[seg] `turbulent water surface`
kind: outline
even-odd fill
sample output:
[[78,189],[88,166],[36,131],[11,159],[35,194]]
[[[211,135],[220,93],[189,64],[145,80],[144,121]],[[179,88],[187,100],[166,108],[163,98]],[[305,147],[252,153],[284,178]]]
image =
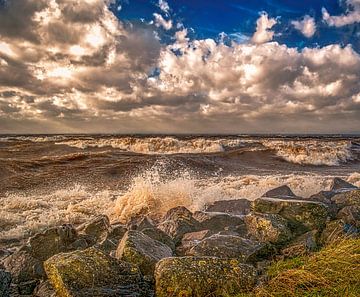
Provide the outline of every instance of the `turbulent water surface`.
[[91,216],[102,213],[108,214],[113,221],[124,221],[133,214],[146,212],[152,215],[160,215],[173,206],[184,205],[193,210],[200,209],[206,204],[216,200],[243,198],[254,199],[273,187],[287,184],[294,190],[295,194],[306,197],[329,187],[332,177],[341,177],[360,187],[360,137],[340,136],[336,137],[256,136],[125,136],[103,135],[73,135],[9,136],[0,136],[0,245],[16,243],[42,228],[64,222],[79,223]]

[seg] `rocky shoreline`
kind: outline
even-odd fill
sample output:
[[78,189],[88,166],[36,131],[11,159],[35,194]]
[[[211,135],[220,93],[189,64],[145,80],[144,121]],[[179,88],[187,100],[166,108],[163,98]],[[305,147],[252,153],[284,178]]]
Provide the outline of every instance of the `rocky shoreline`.
[[69,297],[92,296],[137,296],[178,297],[232,296],[250,291],[267,281],[266,269],[271,262],[308,254],[320,249],[333,239],[342,236],[359,237],[360,223],[360,189],[338,178],[334,178],[330,191],[323,191],[306,199],[296,196],[289,187],[283,186],[272,190],[252,202],[245,199],[215,202],[202,211],[193,213],[181,206],[169,210],[162,219],[152,219],[145,215],[139,215],[130,219],[127,224],[111,223],[106,215],[98,216],[79,226],[66,225],[50,228],[30,238],[27,244],[15,250],[6,249],[0,250],[0,296],[32,296],[43,297],[52,296]]

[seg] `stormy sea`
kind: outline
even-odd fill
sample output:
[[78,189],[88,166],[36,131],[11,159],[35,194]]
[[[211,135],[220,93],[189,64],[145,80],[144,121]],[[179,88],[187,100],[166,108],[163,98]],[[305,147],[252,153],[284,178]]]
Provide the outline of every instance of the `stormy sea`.
[[360,136],[324,136],[234,135],[230,136],[218,135],[25,135],[2,135],[0,139],[0,246],[17,246],[32,235],[46,227],[67,223],[79,224],[99,214],[107,214],[113,222],[124,222],[133,215],[140,214],[161,215],[171,208],[182,204],[193,211],[200,210],[214,201],[244,198],[253,200],[272,188],[287,184],[296,195],[305,198],[330,187],[331,180],[337,176],[360,187]]

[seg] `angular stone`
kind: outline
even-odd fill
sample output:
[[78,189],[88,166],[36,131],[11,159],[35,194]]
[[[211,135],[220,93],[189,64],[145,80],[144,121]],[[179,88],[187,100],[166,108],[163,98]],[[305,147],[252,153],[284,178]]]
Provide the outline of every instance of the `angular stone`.
[[41,233],[37,234],[29,239],[29,243],[31,248],[31,251],[34,257],[43,261],[58,253],[68,251],[71,244],[73,242],[77,239],[77,233],[75,229],[72,225],[68,224],[63,224],[65,225],[50,228]]
[[199,211],[194,213],[193,217],[200,223],[200,228],[204,230],[209,230],[214,233],[226,230],[227,227],[232,226],[241,226],[245,227],[244,221],[241,217],[227,214],[226,213],[204,212]]
[[318,246],[317,241],[317,237],[318,231],[314,230],[301,235],[295,239],[289,244],[284,248],[281,250],[281,254],[286,257],[295,257],[304,255],[316,250]]
[[262,195],[262,197],[277,198],[293,198],[297,199],[298,198],[287,185],[284,185],[268,191]]
[[99,242],[106,239],[107,235],[111,231],[111,227],[109,219],[106,215],[99,215],[88,222],[84,224],[80,227],[78,228],[85,234],[93,236],[97,242]]
[[341,220],[336,220],[328,222],[327,222],[325,227],[320,237],[320,243],[322,244],[326,244],[338,239],[344,237],[352,236],[360,234],[360,230],[354,226],[352,225],[346,224]]
[[11,279],[11,275],[10,273],[3,270],[0,270],[0,296],[5,297],[10,297],[10,289]]
[[149,217],[145,216],[146,217],[140,216],[136,216],[131,218],[127,226],[129,230],[135,230],[142,231],[143,229],[150,228],[154,228],[155,224],[154,223]]
[[39,284],[40,280],[36,279],[38,280],[32,280],[25,282],[19,283],[17,286],[18,291],[20,295],[32,295],[34,291],[38,284]]
[[313,201],[298,200],[292,199],[283,199],[262,197],[257,199],[253,203],[253,207],[254,211],[262,213],[278,214],[280,215],[289,221],[289,226],[292,231],[303,233],[310,230],[317,229],[322,229],[326,222],[328,215],[328,210],[326,205],[322,203]]
[[34,297],[56,297],[56,293],[54,289],[48,280],[40,283],[33,294]]
[[190,256],[211,256],[221,258],[236,258],[243,262],[251,262],[257,259],[261,259],[267,255],[269,251],[269,246],[265,244],[257,242],[237,236],[227,235],[222,235],[216,234],[204,239],[196,245],[190,249],[187,255]]
[[340,178],[337,177],[333,179],[332,182],[330,191],[337,191],[347,189],[357,189],[357,187],[347,182]]
[[208,212],[219,212],[226,213],[234,215],[244,215],[249,213],[250,211],[251,205],[251,201],[247,199],[239,199],[235,200],[223,200],[214,202],[213,204],[206,207],[205,211]]
[[194,219],[192,213],[184,207],[177,207],[168,211],[164,218],[164,221],[157,226],[161,230],[170,236],[174,241],[175,245],[180,242],[183,235],[190,232],[198,231],[200,227],[199,222]]
[[[140,272],[138,268],[132,264],[118,260],[107,255],[98,249],[92,247],[84,250],[58,254],[45,261],[44,265],[49,281],[54,288],[59,297],[112,296],[146,296],[142,291],[143,280]],[[113,295],[107,295],[103,292],[112,292]]]
[[157,228],[146,228],[141,230],[141,232],[146,235],[153,239],[158,241],[166,245],[171,248],[172,251],[175,251],[175,244],[172,239],[171,237],[161,230]]
[[194,296],[198,297],[213,296],[223,296],[224,293],[231,295],[239,294],[251,290],[255,284],[256,272],[255,268],[249,265],[240,263],[235,259],[222,259],[210,257],[180,257],[176,258],[167,258],[162,260],[157,264],[155,272],[156,286],[156,297],[189,297]]
[[127,231],[127,229],[124,225],[118,224],[116,225],[112,225],[110,230],[109,230],[107,235],[105,239],[100,242],[98,246],[101,250],[107,252],[105,253],[109,253],[112,251],[116,250],[119,243]]
[[188,253],[192,247],[193,247],[199,243],[205,238],[210,236],[214,234],[209,230],[203,230],[201,231],[193,232],[184,234],[183,239],[182,237],[181,243],[177,248],[176,250],[178,255],[184,255]]
[[341,220],[347,224],[348,224],[352,225],[356,227],[360,227],[360,206],[356,205],[351,205],[353,206],[347,206],[343,208],[338,212],[337,217],[339,219],[343,219]]
[[251,237],[260,242],[267,242],[275,244],[282,244],[289,241],[292,237],[292,234],[288,226],[287,220],[277,214],[269,214],[251,213],[244,217],[248,232]]
[[141,271],[145,275],[153,275],[155,265],[160,259],[172,256],[172,250],[166,245],[149,237],[141,232],[133,230],[130,230],[125,234],[118,247],[116,253],[116,258],[134,264],[138,265]]
[[354,189],[356,190],[351,190],[343,192],[338,193],[334,195],[331,199],[331,201],[338,205],[341,208],[347,206],[355,205],[360,206],[360,189]]

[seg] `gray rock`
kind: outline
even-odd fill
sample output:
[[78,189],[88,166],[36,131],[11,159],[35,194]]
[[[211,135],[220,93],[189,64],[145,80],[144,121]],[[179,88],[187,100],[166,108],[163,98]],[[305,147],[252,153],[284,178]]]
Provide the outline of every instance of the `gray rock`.
[[40,283],[35,290],[34,294],[33,292],[33,297],[56,297],[56,293],[53,287],[48,280]]
[[255,286],[256,272],[254,267],[250,265],[240,263],[237,259],[222,259],[211,257],[179,257],[175,258],[169,258],[163,259],[157,264],[155,272],[156,286],[156,297],[175,297],[192,296],[196,297],[219,296],[223,296],[224,292],[232,296],[244,292],[249,291]]
[[127,226],[128,229],[131,230],[136,230],[141,231],[144,229],[150,228],[154,228],[155,226],[155,224],[149,217],[145,216],[146,217],[141,216],[137,216],[131,218]]
[[213,204],[206,207],[205,210],[207,212],[219,212],[226,213],[234,215],[244,215],[249,213],[250,211],[251,204],[250,200],[246,199],[238,199],[234,200],[223,200],[214,202]]
[[284,185],[268,191],[262,195],[263,197],[276,198],[289,198],[289,199],[293,198],[298,199],[298,198],[287,185]]
[[284,248],[281,250],[281,254],[287,258],[291,257],[295,257],[304,255],[316,250],[318,246],[317,242],[317,238],[318,232],[314,230],[301,235],[295,239]]
[[142,231],[141,232],[146,235],[153,239],[158,241],[166,245],[171,248],[172,251],[175,251],[175,244],[171,237],[161,230],[155,227],[156,228],[148,228],[142,229]]
[[334,195],[331,199],[331,201],[335,203],[338,207],[342,208],[346,206],[350,206],[355,205],[360,206],[360,189],[356,189],[352,190],[350,188],[350,190],[342,192],[340,192]]
[[347,182],[342,179],[337,177],[338,178],[334,178],[331,185],[331,189],[330,190],[334,192],[335,191],[337,191],[347,189],[357,189],[357,187]]
[[139,231],[131,230],[124,235],[118,247],[116,253],[116,258],[134,264],[138,265],[141,271],[145,275],[153,275],[155,265],[160,259],[172,256],[172,250],[166,245],[158,241],[153,239]]
[[109,219],[106,215],[100,215],[87,222],[78,228],[80,229],[79,230],[83,232],[85,234],[93,236],[97,242],[100,242],[106,239],[107,236],[111,230],[111,227]]
[[205,238],[210,236],[214,234],[209,230],[200,230],[202,231],[193,232],[184,234],[184,235],[179,246],[178,246],[176,250],[178,255],[185,255],[189,253],[190,249],[199,243]]
[[358,205],[353,205],[349,206],[346,206],[339,211],[337,215],[337,218],[340,219],[347,224],[349,224],[359,228],[360,226],[360,206]]
[[127,231],[127,229],[124,225],[118,224],[114,225],[112,225],[105,239],[100,242],[98,246],[99,248],[109,254],[111,251],[116,250],[119,243]]
[[10,273],[3,270],[0,270],[0,296],[5,297],[10,297],[10,289],[11,279],[11,275]]
[[249,235],[254,239],[260,242],[267,242],[275,244],[282,244],[289,241],[292,237],[292,233],[288,227],[288,223],[286,219],[277,214],[267,214],[255,213],[251,213],[243,218],[246,224]]

